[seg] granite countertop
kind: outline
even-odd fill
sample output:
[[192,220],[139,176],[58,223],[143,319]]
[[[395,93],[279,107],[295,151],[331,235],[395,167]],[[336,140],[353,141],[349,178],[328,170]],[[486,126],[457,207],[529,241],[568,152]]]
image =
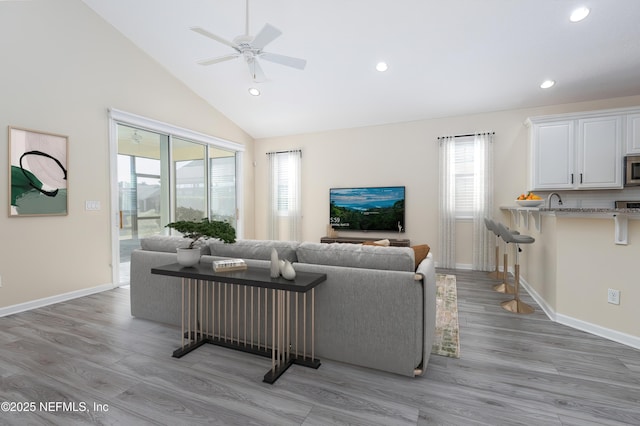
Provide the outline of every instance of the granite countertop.
[[538,211],[545,212],[561,212],[588,213],[640,213],[640,208],[584,208],[558,207],[548,208],[544,207],[540,207]]
[[604,208],[600,207],[596,208],[574,207],[554,207],[550,208],[544,207],[524,207],[515,205],[517,206],[507,206],[502,209],[512,209],[536,211],[554,213],[582,213],[611,214],[619,213],[620,214],[640,214],[640,208]]

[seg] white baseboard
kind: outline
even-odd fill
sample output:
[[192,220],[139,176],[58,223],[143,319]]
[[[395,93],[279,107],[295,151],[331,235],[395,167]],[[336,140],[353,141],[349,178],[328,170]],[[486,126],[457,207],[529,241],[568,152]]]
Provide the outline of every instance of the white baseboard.
[[530,286],[528,282],[524,278],[520,277],[520,285],[525,288],[530,295],[537,303],[542,309],[549,318],[553,321],[557,321],[557,315],[555,311],[537,292],[534,288]]
[[599,336],[640,350],[640,337],[634,336],[587,322],[562,314],[556,313],[540,295],[521,277],[520,283],[537,303],[551,320],[567,326]]
[[580,320],[560,314],[556,314],[557,320],[558,323],[608,339],[640,350],[640,338],[624,333]]
[[116,287],[113,284],[109,283],[103,285],[57,295],[22,303],[6,307],[0,308],[0,317],[6,316],[33,309],[38,308],[57,303],[105,291],[110,290]]

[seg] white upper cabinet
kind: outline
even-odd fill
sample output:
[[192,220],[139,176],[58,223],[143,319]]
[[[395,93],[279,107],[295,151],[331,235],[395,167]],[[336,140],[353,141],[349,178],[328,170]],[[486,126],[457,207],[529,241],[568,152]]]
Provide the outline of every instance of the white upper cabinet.
[[622,117],[618,116],[589,118],[578,120],[577,159],[577,166],[575,179],[577,188],[586,189],[609,188],[623,188],[622,163]]
[[599,111],[577,114],[565,114],[553,116],[534,117],[527,120],[527,124],[531,126],[530,155],[530,190],[610,189],[623,187],[623,159],[624,155],[623,130],[626,122],[626,150],[630,151],[631,142],[635,136],[635,148],[640,151],[640,109],[632,109]]
[[628,114],[626,117],[626,150],[627,154],[640,154],[640,113],[635,114]]
[[557,189],[573,189],[572,175],[575,161],[574,125],[573,121],[559,121],[550,123],[534,123],[532,127],[532,155],[533,161],[531,165],[532,177],[532,190]]

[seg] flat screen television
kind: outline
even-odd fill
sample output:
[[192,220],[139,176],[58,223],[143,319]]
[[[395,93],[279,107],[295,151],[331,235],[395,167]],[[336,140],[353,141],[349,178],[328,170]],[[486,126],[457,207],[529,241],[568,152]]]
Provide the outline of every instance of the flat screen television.
[[330,225],[335,229],[341,231],[386,231],[405,232],[405,186],[391,186],[384,187],[334,188],[330,188]]

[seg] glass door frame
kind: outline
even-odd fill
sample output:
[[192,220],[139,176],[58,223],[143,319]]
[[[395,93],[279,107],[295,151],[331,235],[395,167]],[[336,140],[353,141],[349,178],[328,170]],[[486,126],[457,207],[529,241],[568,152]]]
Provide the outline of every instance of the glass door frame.
[[[111,108],[108,111],[109,129],[110,173],[111,189],[110,206],[111,220],[112,282],[114,287],[120,286],[119,262],[120,264],[119,225],[120,218],[119,209],[118,172],[117,167],[118,145],[118,133],[117,126],[120,124],[164,134],[174,137],[208,145],[235,152],[236,172],[236,235],[241,239],[243,235],[244,188],[242,160],[245,149],[245,145],[208,135],[116,109]],[[173,207],[175,199],[169,202]],[[173,182],[174,177],[170,176],[169,180]]]

